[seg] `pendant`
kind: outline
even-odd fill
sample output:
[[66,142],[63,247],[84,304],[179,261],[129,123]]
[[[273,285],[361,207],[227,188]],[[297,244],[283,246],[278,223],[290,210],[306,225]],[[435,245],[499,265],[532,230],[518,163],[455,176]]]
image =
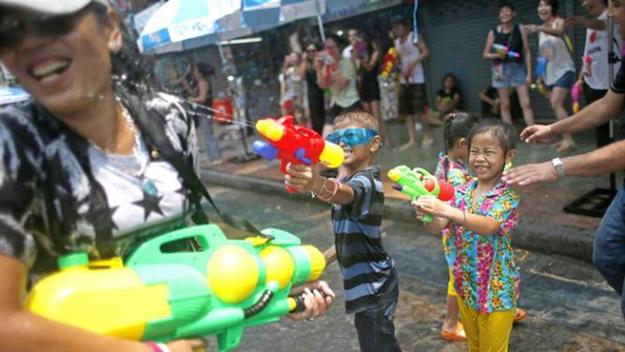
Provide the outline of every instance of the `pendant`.
[[145,179],[143,182],[143,189],[145,192],[147,194],[153,197],[155,197],[158,195],[158,191],[153,181],[149,179]]

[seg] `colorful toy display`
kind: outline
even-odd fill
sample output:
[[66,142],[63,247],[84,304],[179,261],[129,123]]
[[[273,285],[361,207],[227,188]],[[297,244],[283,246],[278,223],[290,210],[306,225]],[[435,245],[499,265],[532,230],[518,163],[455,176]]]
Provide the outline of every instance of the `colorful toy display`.
[[[344,155],[342,148],[335,144],[326,141],[316,132],[302,126],[293,125],[293,116],[287,116],[276,120],[270,118],[259,120],[256,124],[256,128],[259,133],[266,141],[258,141],[254,143],[254,150],[263,158],[269,160],[279,159],[281,162],[281,171],[286,174],[286,165],[289,163],[311,165],[321,162],[325,166],[329,168],[337,168],[343,163]],[[287,191],[292,192],[296,191],[287,186]]]
[[[33,288],[26,300],[27,309],[46,318],[105,335],[134,340],[166,342],[179,339],[217,335],[219,351],[229,351],[237,346],[246,327],[274,322],[290,312],[303,309],[302,297],[289,297],[292,286],[319,279],[327,263],[323,254],[313,246],[301,245],[299,238],[282,230],[272,228],[261,231],[269,237],[255,237],[242,240],[228,240],[217,225],[202,225],[174,231],[145,242],[129,257],[125,264],[120,259],[104,262],[89,262],[86,254],[82,253],[65,256],[59,260],[60,271],[45,278]],[[172,244],[193,243],[193,250],[175,251]]]
[[[414,201],[420,197],[426,195],[431,195],[443,201],[448,201],[454,198],[454,187],[446,182],[438,179],[423,168],[416,168],[412,169],[403,165],[393,168],[388,173],[388,177],[395,183],[392,188],[407,195]],[[423,219],[424,224],[432,221],[431,215],[426,215]]]
[[507,46],[500,44],[493,44],[493,50],[499,54],[503,56],[507,56],[511,58],[517,59],[520,58],[520,54],[514,51],[510,50]]

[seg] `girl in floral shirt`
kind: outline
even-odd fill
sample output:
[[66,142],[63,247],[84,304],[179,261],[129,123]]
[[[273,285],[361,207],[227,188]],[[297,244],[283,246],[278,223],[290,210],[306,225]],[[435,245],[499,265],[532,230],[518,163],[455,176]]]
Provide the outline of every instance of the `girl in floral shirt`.
[[[468,147],[467,136],[473,125],[478,122],[477,117],[464,113],[449,113],[444,121],[444,150],[438,156],[438,162],[435,172],[435,176],[439,179],[444,180],[456,188],[463,186],[472,179],[467,166],[465,164],[468,158]],[[448,263],[450,270],[450,275],[447,294],[446,307],[446,316],[441,331],[441,338],[448,341],[459,341],[467,339],[462,325],[458,320],[459,312],[457,302],[457,294],[455,290],[451,268],[452,263]],[[447,245],[447,241],[449,237],[449,229],[443,229],[442,236],[443,248],[447,258],[449,250]]]
[[455,198],[451,205],[430,196],[419,197],[414,203],[417,219],[421,220],[428,213],[435,218],[425,226],[429,233],[438,233],[445,228],[449,229],[447,261],[451,264],[461,317],[467,337],[469,351],[506,351],[515,313],[517,290],[515,283],[519,275],[511,245],[511,236],[518,223],[519,194],[501,180],[505,164],[512,161],[516,153],[514,146],[515,135],[511,126],[498,120],[491,119],[482,121],[471,130],[468,140],[469,164],[476,178],[456,189]]

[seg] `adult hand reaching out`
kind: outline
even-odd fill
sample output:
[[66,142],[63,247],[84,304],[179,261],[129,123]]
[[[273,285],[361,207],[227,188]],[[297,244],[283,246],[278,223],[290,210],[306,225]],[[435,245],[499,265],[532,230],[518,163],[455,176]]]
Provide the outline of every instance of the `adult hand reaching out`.
[[551,162],[545,162],[541,163],[538,163],[522,165],[511,169],[508,171],[504,171],[502,179],[510,185],[525,186],[541,182],[550,181],[555,181],[558,179],[558,175],[554,167]]
[[552,143],[554,135],[551,125],[540,125],[537,124],[526,127],[521,133],[520,136],[521,140],[527,143],[545,143],[543,144]]

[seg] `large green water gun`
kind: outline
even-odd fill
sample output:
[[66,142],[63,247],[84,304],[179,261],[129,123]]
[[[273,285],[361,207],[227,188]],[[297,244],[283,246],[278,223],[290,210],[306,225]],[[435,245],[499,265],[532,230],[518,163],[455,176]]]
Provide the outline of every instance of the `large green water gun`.
[[[81,253],[63,257],[59,261],[61,271],[45,278],[34,287],[24,303],[29,310],[48,319],[76,326],[97,333],[126,339],[163,342],[179,339],[216,335],[220,351],[229,351],[238,346],[245,327],[274,322],[291,312],[303,310],[303,298],[288,296],[292,286],[319,279],[327,264],[323,254],[313,246],[301,245],[299,238],[282,230],[272,228],[261,231],[268,237],[255,237],[242,240],[228,240],[217,225],[202,225],[171,232],[143,243],[129,258],[125,264],[118,258],[111,261],[89,262],[86,254]],[[192,242],[194,249],[175,250],[175,243]]]
[[[417,168],[411,169],[403,164],[392,169],[388,172],[388,176],[394,183],[392,188],[407,195],[414,201],[418,198],[425,195],[431,195],[443,201],[448,201],[454,198],[454,187],[445,181],[438,179],[423,168]],[[432,221],[432,215],[426,215],[422,221],[427,224]]]

